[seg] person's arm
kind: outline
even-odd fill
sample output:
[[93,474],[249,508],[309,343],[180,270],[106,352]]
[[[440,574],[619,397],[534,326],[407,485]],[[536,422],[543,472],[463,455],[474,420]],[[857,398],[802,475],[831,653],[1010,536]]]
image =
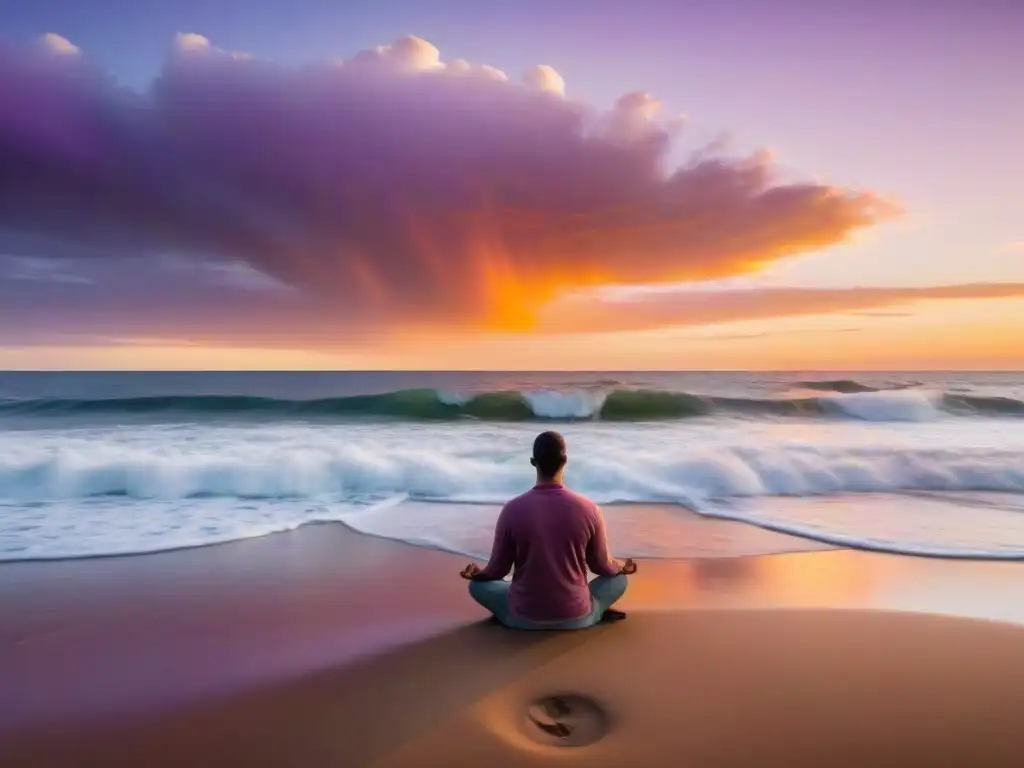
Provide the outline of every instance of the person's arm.
[[611,556],[608,547],[607,536],[603,516],[599,508],[595,505],[593,509],[594,515],[594,531],[588,544],[586,554],[587,566],[596,576],[616,576],[622,572],[623,566]]
[[506,507],[502,509],[497,520],[491,554],[488,564],[478,573],[473,576],[473,581],[494,581],[503,579],[511,571],[514,562],[515,546],[511,534]]

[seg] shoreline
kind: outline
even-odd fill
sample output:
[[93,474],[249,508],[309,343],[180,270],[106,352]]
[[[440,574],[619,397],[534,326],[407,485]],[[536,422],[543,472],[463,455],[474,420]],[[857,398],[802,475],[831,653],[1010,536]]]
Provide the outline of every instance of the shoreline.
[[[1024,552],[1001,552],[978,550],[929,549],[915,545],[886,545],[865,541],[852,535],[820,533],[805,528],[718,511],[700,511],[681,503],[655,502],[624,502],[602,505],[606,509],[626,509],[658,515],[670,514],[680,531],[673,531],[682,540],[702,542],[676,554],[634,553],[625,546],[621,555],[652,562],[672,562],[699,559],[721,559],[795,554],[818,551],[855,551],[883,556],[951,562],[1006,563],[1024,562]],[[485,560],[489,544],[480,543],[479,552],[450,546],[442,542],[401,537],[359,527],[344,519],[312,519],[293,526],[247,536],[149,549],[47,556],[40,555],[0,559],[0,567],[37,563],[54,563],[140,557],[219,547],[270,537],[285,536],[309,528],[337,526],[353,534],[464,558]],[[388,502],[361,510],[356,516],[368,516],[398,507],[413,515],[420,510],[472,506],[485,510],[495,518],[500,505],[492,503],[406,500],[401,502]],[[620,537],[610,528],[613,541]],[[736,540],[747,542],[737,546]],[[707,542],[718,542],[709,547]]]
[[[840,548],[808,538],[765,529],[757,525],[705,515],[681,504],[658,502],[627,502],[603,507],[662,516],[671,516],[683,538],[692,544],[680,554],[662,555],[647,553],[639,555],[622,555],[653,561],[670,561],[691,559],[695,557],[739,557],[826,550]],[[0,559],[0,566],[34,563],[66,562],[149,556],[222,546],[276,536],[285,536],[307,528],[338,526],[355,535],[374,538],[400,545],[430,550],[463,558],[485,559],[490,548],[490,535],[501,504],[490,503],[405,500],[397,503],[389,501],[354,512],[359,519],[401,508],[405,514],[414,516],[421,512],[459,507],[477,507],[487,540],[481,540],[479,553],[431,541],[404,539],[356,526],[344,519],[312,519],[287,528],[236,538],[169,546],[153,549],[76,554],[64,556],[34,556]]]

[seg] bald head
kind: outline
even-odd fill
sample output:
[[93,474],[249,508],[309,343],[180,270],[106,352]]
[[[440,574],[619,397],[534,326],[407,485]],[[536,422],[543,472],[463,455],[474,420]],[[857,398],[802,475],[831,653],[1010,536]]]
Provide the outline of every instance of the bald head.
[[566,443],[562,435],[554,431],[547,431],[538,435],[534,442],[531,463],[537,470],[540,477],[544,479],[554,479],[563,468],[567,460]]

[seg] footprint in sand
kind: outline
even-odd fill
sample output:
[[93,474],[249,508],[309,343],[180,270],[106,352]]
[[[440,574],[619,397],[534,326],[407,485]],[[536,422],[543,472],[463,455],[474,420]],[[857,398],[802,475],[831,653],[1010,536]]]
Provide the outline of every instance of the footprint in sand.
[[531,704],[527,709],[526,715],[528,730],[532,738],[542,743],[557,746],[583,746],[596,742],[604,736],[608,729],[608,719],[603,709],[592,699],[576,694],[561,694],[543,698]]

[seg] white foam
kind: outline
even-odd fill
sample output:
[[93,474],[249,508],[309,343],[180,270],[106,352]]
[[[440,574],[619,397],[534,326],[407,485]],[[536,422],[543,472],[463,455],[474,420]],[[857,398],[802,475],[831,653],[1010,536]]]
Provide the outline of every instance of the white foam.
[[714,505],[700,512],[707,517],[745,523],[773,532],[791,535],[835,546],[932,557],[1007,560],[1024,560],[1024,515],[1020,514],[1020,496],[1006,497],[998,495],[991,502],[982,494],[894,496],[869,494],[825,500],[764,498],[730,505]]
[[[387,498],[499,504],[530,486],[533,478],[527,459],[536,424],[465,424],[383,425],[145,426],[0,432],[0,558],[150,550],[257,535],[319,519],[346,519]],[[624,425],[583,422],[562,427],[570,445],[569,485],[603,503],[654,501],[708,510],[720,499],[758,499],[775,496],[827,497],[850,493],[967,492],[987,491],[1024,494],[1024,437],[1017,421],[986,421],[964,427],[946,420],[937,422],[870,424],[860,422]],[[455,511],[451,520],[401,520],[403,505],[375,512],[367,520],[390,519],[385,528],[400,538],[450,542],[466,511]],[[634,539],[636,549],[651,552],[664,531]],[[997,542],[995,529],[985,534]]]
[[460,407],[464,406],[473,399],[474,395],[470,393],[444,390],[438,390],[436,393],[438,400],[445,405],[451,405]]
[[[310,523],[343,521],[348,515],[357,516],[373,507],[360,508],[355,505],[306,503],[282,500],[264,500],[257,504],[240,503],[235,499],[200,499],[136,502],[107,498],[39,503],[27,508],[0,503],[0,514],[9,521],[0,531],[0,560],[49,559],[139,554],[208,545],[259,537],[291,530]],[[384,500],[380,505],[385,508],[393,504],[392,500]]]
[[524,392],[523,396],[530,408],[537,417],[551,419],[590,418],[599,413],[607,397],[607,392],[595,389],[581,390],[549,390],[540,389]]
[[922,390],[900,390],[827,395],[820,396],[820,400],[827,408],[853,418],[873,422],[914,422],[931,421],[942,417],[940,406],[941,394]]
[[[530,484],[532,470],[526,461],[527,441],[502,444],[484,431],[455,427],[426,436],[426,429],[409,431],[401,440],[374,440],[371,431],[310,428],[287,430],[210,429],[202,441],[188,430],[134,439],[115,430],[100,437],[67,435],[44,440],[34,433],[10,434],[0,441],[0,500],[28,502],[116,495],[139,499],[177,499],[205,497],[318,499],[325,496],[353,500],[403,494],[417,499],[499,502]],[[1024,492],[1024,446],[1012,449],[973,446],[937,447],[899,444],[845,444],[701,439],[696,430],[677,429],[666,442],[668,430],[620,435],[575,442],[567,474],[576,488],[603,501],[674,501],[696,505],[712,497],[779,495],[810,496],[857,492],[940,491],[989,491]]]

